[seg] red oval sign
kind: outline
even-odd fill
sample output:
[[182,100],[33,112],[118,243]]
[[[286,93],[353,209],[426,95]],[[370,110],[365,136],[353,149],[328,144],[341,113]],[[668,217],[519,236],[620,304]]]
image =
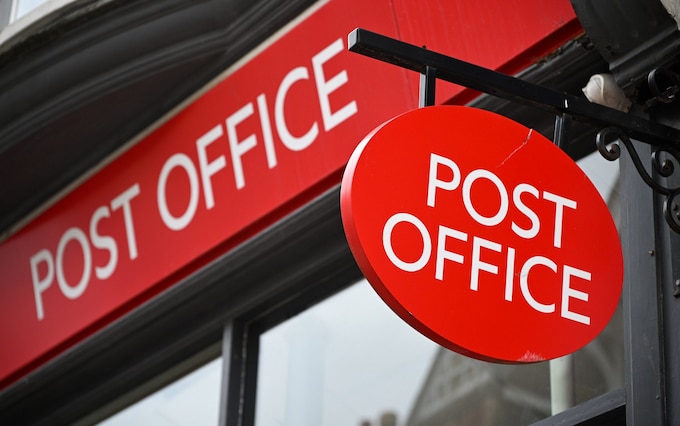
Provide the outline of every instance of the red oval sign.
[[597,336],[608,323],[617,306],[622,287],[623,263],[618,235],[606,204],[582,170],[563,152],[542,135],[511,120],[487,111],[465,107],[437,106],[410,111],[383,124],[366,137],[353,153],[344,175],[341,193],[342,218],[350,247],[365,276],[383,300],[405,321],[440,345],[474,358],[505,363],[523,363],[552,359],[576,351]]

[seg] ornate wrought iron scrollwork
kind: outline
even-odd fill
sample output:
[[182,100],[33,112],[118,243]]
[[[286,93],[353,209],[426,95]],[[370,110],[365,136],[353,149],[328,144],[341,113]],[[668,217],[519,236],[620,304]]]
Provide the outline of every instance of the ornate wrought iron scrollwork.
[[[596,141],[597,148],[602,156],[609,161],[613,161],[619,158],[621,153],[620,142],[626,148],[635,167],[643,181],[653,190],[659,194],[665,196],[663,207],[665,220],[674,232],[680,233],[680,207],[675,199],[680,193],[680,186],[672,187],[666,187],[655,180],[645,168],[630,138],[621,130],[615,127],[610,127],[602,130],[597,134]],[[669,144],[657,146],[651,157],[653,170],[658,175],[666,178],[672,176],[676,168],[674,163],[680,164],[680,151],[674,146]]]
[[647,78],[647,82],[651,92],[655,99],[664,103],[669,103],[674,101],[678,92],[680,91],[680,75],[677,74],[665,68],[659,68],[650,72]]

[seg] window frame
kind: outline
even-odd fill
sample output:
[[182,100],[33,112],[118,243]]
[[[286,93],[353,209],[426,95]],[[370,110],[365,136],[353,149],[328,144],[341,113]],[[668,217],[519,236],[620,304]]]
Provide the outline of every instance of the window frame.
[[[223,402],[219,426],[254,426],[255,416],[258,364],[259,338],[266,331],[317,303],[351,285],[364,277],[356,267],[353,258],[348,258],[343,255],[343,259],[333,265],[323,262],[315,264],[314,268],[319,268],[317,273],[326,278],[324,283],[312,281],[289,289],[286,296],[278,294],[268,298],[248,312],[231,322],[225,327],[223,353],[224,357]],[[534,423],[537,426],[557,425],[618,425],[626,424],[626,400],[624,388],[620,388],[594,398],[558,414]],[[342,228],[339,216],[339,186],[325,195],[326,199],[320,201],[324,203],[333,203],[336,210],[336,218],[328,218],[335,222],[338,228]],[[344,263],[349,267],[348,274],[338,273],[345,268],[337,268]]]

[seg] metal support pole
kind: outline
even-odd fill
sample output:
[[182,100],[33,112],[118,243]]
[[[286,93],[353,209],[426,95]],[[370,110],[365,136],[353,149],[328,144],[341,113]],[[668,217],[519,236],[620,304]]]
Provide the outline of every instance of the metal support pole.
[[430,66],[426,66],[424,73],[421,73],[420,78],[420,86],[419,107],[431,106],[435,104],[436,69]]
[[[658,284],[657,289],[657,297],[660,314],[661,326],[662,374],[663,393],[662,395],[667,425],[680,425],[680,404],[678,403],[680,395],[680,334],[677,329],[680,324],[680,234],[670,232],[664,224],[664,209],[662,197],[657,196],[655,208],[656,222],[656,257]],[[680,185],[680,177],[674,175],[667,178],[665,184],[670,185]],[[672,208],[672,214],[678,214],[678,210]]]
[[223,365],[221,394],[225,399],[220,405],[219,426],[238,426],[254,424],[255,402],[255,393],[257,377],[258,356],[257,358],[259,338],[248,338],[248,326],[240,321],[232,321],[225,326],[223,337]]
[[[575,405],[575,378],[574,357],[572,353],[563,357],[556,359],[550,361],[550,379],[551,401],[551,408],[552,416],[568,409]],[[568,141],[569,130],[571,122],[571,117],[567,114],[557,114],[555,122],[554,136],[553,143],[563,150]]]
[[550,382],[551,404],[551,414],[554,415],[564,411],[575,405],[575,398],[574,357],[572,353],[563,357],[555,359],[550,361]]
[[[662,350],[658,293],[658,281],[656,264],[655,225],[654,220],[653,193],[640,178],[629,156],[621,154],[620,163],[621,219],[622,226],[620,232],[625,263],[623,296],[624,322],[624,343],[626,406],[626,423],[633,426],[660,425],[665,424],[664,414]],[[635,142],[639,151],[649,158],[650,148]]]
[[568,135],[571,124],[571,116],[567,114],[558,114],[555,121],[554,138],[553,143],[561,149],[564,150],[568,143]]

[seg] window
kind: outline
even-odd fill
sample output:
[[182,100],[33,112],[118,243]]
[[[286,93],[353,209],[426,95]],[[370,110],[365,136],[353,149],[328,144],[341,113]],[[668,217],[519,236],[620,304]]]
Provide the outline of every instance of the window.
[[402,419],[406,416],[427,373],[427,369],[437,353],[437,345],[406,325],[380,300],[365,280],[353,286],[261,335],[256,417],[256,426],[293,425],[331,425],[336,424],[359,425],[361,420],[373,418],[389,412]]
[[31,12],[33,10],[50,0],[15,0],[15,13],[13,19],[15,20],[20,18]]
[[125,394],[76,423],[76,425],[87,425],[95,423],[105,426],[163,425],[212,426],[218,423],[223,361],[221,357],[214,358],[220,345],[215,344],[191,357],[133,390]]
[[200,425],[211,426],[217,424],[219,411],[219,400],[221,381],[221,371],[222,359],[218,358],[165,387],[157,391],[101,423],[102,426],[132,425],[157,425],[166,424],[175,426],[184,425],[189,426]]
[[[397,425],[478,425],[528,424],[551,415],[551,363],[524,365],[502,365],[473,360],[440,347],[406,325],[381,301],[366,281],[362,281],[262,334],[260,344],[255,421],[255,426],[299,425],[380,425],[377,420],[382,417],[394,418]],[[596,396],[623,386],[622,334],[620,312],[600,337],[573,356],[576,404]],[[562,386],[567,379],[553,379],[552,386]]]
[[42,5],[50,1],[48,0],[0,0],[0,30],[12,23],[28,14]]

